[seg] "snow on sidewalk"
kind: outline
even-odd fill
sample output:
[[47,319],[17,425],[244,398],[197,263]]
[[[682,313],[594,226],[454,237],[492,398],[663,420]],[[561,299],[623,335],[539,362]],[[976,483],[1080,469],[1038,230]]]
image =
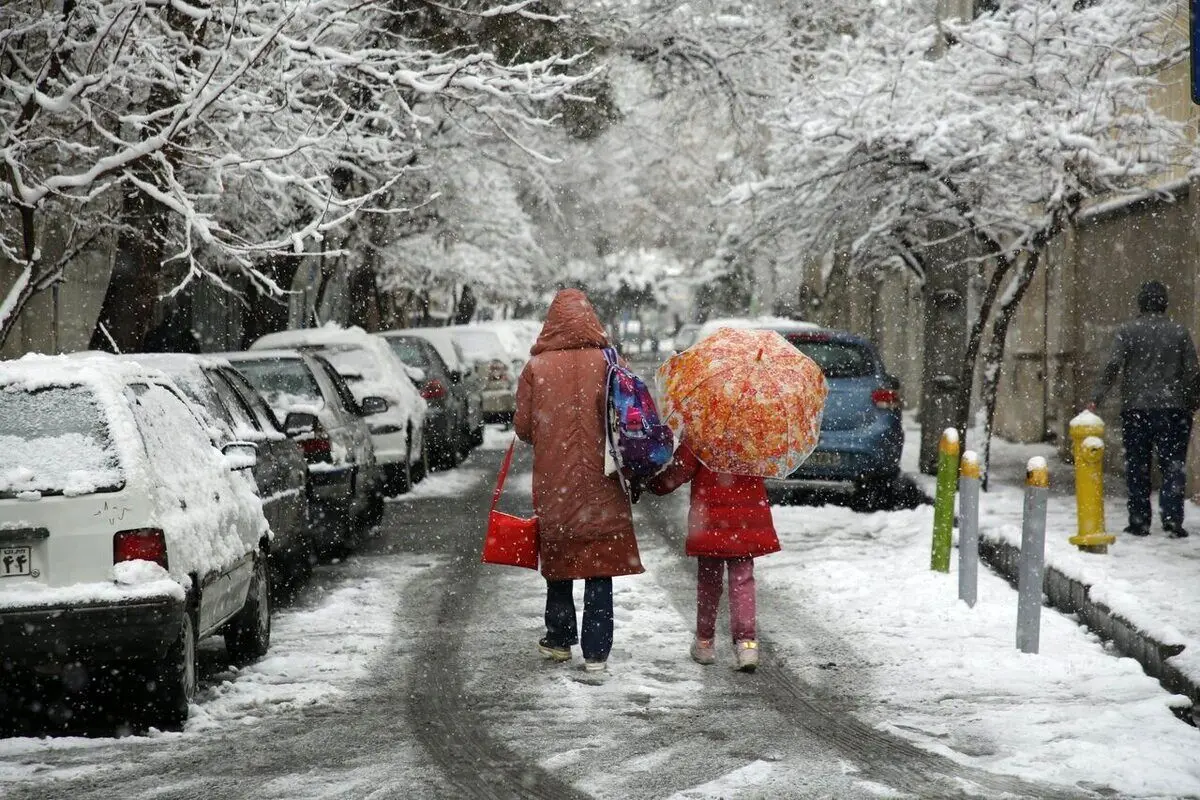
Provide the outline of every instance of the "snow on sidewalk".
[[[1189,501],[1184,515],[1195,534],[1184,540],[1168,539],[1157,525],[1149,538],[1137,538],[1121,533],[1127,522],[1123,478],[1106,473],[1105,517],[1107,530],[1118,538],[1105,555],[1083,553],[1067,541],[1077,530],[1072,467],[1061,463],[1051,446],[1045,444],[1023,445],[996,439],[992,444],[993,476],[1002,476],[1003,483],[994,479],[989,491],[980,495],[980,534],[1020,547],[1023,489],[1012,477],[1023,475],[1023,465],[1034,455],[1046,458],[1059,485],[1052,487],[1047,513],[1046,564],[1090,587],[1090,598],[1104,604],[1145,633],[1164,644],[1185,645],[1185,652],[1168,660],[1194,683],[1200,683],[1200,526],[1200,507]],[[912,423],[906,424],[906,466],[914,471],[920,431]],[[981,432],[975,429],[967,439],[971,447],[981,446]],[[934,492],[934,479],[921,476],[929,494]],[[1157,494],[1151,499],[1157,514]]]
[[839,634],[856,651],[869,680],[858,687],[863,703],[858,713],[876,725],[962,763],[1030,779],[1072,785],[1110,787],[1123,796],[1200,796],[1200,731],[1178,722],[1169,709],[1172,699],[1133,659],[1113,657],[1087,629],[1047,608],[1042,615],[1041,655],[1024,655],[1015,649],[1016,592],[1005,582],[985,569],[980,572],[979,602],[973,610],[957,600],[957,575],[929,571],[932,508],[862,515],[840,507],[777,507],[773,510],[784,552],[758,560],[760,614],[767,634],[791,663],[803,662],[808,643],[791,638],[785,621],[770,618],[771,597],[777,593],[800,605]]

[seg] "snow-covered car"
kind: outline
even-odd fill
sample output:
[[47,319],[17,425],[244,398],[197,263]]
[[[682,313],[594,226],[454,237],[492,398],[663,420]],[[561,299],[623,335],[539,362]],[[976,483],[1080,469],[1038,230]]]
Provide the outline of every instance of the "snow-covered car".
[[460,374],[452,372],[432,343],[420,336],[392,331],[381,333],[398,357],[408,366],[421,371],[417,384],[428,405],[427,422],[428,447],[433,468],[442,470],[454,467],[470,450],[471,438],[468,432],[468,417],[469,396]]
[[446,328],[460,345],[466,358],[470,361],[481,385],[483,419],[489,423],[510,422],[515,412],[516,400],[516,383],[519,373],[515,371],[514,356],[504,336],[498,331],[477,325],[465,325]]
[[427,472],[428,459],[424,433],[427,405],[406,366],[381,336],[366,333],[361,328],[325,327],[286,331],[265,335],[252,344],[250,350],[298,348],[320,352],[346,380],[368,424],[376,460],[383,471],[385,492],[390,495],[406,492]]
[[383,476],[376,462],[369,429],[344,378],[321,355],[288,349],[222,354],[268,402],[287,434],[299,443],[307,461],[310,514],[316,553],[323,558],[342,553],[352,547],[358,532],[378,522],[383,512]]
[[212,431],[215,444],[220,447],[234,441],[250,441],[257,447],[257,462],[252,471],[266,518],[273,534],[269,556],[272,569],[272,584],[277,589],[293,590],[308,577],[315,548],[309,526],[306,460],[300,445],[286,436],[274,414],[256,390],[224,358],[174,353],[148,353],[125,356],[142,364],[159,370],[170,376],[196,406]]
[[450,371],[451,380],[456,383],[466,395],[466,405],[464,439],[472,446],[477,446],[483,443],[484,427],[482,404],[483,378],[475,372],[474,365],[466,356],[461,346],[449,329],[445,327],[424,327],[390,331],[383,334],[385,338],[395,335],[412,335],[421,337],[432,344]]
[[0,447],[6,455],[0,471],[0,644],[7,671],[60,672],[82,665],[81,673],[98,682],[128,678],[144,700],[146,721],[160,727],[177,727],[185,721],[196,689],[197,641],[223,633],[230,657],[242,663],[266,653],[271,633],[270,581],[267,558],[270,534],[250,473],[256,461],[254,446],[234,441],[219,451],[180,388],[159,371],[103,354],[90,353],[76,356],[30,356],[0,364]]

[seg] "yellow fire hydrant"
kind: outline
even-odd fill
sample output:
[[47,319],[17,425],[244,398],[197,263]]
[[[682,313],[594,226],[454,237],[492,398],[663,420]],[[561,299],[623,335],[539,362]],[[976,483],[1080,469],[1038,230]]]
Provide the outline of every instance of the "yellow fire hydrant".
[[1083,552],[1107,553],[1108,545],[1115,542],[1115,537],[1106,532],[1103,489],[1104,432],[1105,428],[1102,418],[1089,411],[1084,411],[1070,421],[1069,430],[1072,439],[1075,468],[1078,532],[1068,540]]

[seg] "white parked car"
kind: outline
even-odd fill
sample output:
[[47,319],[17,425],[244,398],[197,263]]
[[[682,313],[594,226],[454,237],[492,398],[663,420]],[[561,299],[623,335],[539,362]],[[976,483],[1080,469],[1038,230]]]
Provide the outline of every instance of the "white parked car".
[[518,366],[523,367],[524,362],[515,360],[511,335],[505,336],[502,332],[478,325],[448,326],[447,329],[458,343],[467,359],[471,362],[481,389],[483,418],[487,423],[510,422],[515,412],[517,380],[519,376]]
[[0,517],[0,648],[8,665],[42,673],[83,665],[89,676],[128,675],[146,698],[147,721],[162,728],[182,725],[196,689],[196,645],[200,639],[223,632],[231,658],[244,662],[265,654],[270,640],[269,530],[249,470],[256,464],[254,445],[235,441],[218,450],[179,388],[160,371],[94,352],[75,356],[30,356],[0,364]]
[[251,345],[251,351],[275,349],[305,349],[321,353],[346,380],[368,424],[377,462],[384,474],[385,492],[390,495],[406,492],[427,473],[428,457],[424,432],[428,405],[414,382],[414,377],[384,339],[361,329],[325,326],[318,328],[284,331],[265,335]]

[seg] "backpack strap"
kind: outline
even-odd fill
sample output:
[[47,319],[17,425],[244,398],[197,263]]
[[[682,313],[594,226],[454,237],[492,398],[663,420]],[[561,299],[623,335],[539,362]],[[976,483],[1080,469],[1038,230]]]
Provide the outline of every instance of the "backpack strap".
[[614,367],[618,365],[617,356],[614,348],[610,347],[604,347],[602,351],[610,367]]

